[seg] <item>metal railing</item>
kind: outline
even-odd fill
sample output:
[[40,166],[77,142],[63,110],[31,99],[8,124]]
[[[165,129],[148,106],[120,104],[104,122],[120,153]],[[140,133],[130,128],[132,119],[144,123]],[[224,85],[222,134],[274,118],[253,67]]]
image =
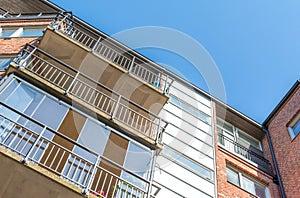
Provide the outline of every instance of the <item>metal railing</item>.
[[57,16],[50,25],[55,29],[71,38],[90,49],[94,53],[117,65],[126,70],[131,74],[139,78],[162,91],[164,93],[169,93],[169,89],[173,83],[173,79],[153,66],[149,63],[136,56],[129,51],[122,48],[111,41],[103,35],[101,35],[82,25],[74,20],[67,14],[58,14]]
[[[271,165],[269,161],[259,154],[245,147],[231,139],[227,137],[220,133],[218,133],[218,143],[225,147],[225,148],[231,152],[235,153],[253,162],[258,165],[258,169],[259,168],[266,172],[270,174],[272,174],[272,169]],[[223,129],[218,129],[221,130]]]
[[[29,44],[27,44],[14,61],[20,67],[22,67],[61,89],[65,92],[66,95],[71,95],[103,113],[107,114],[112,119],[116,120],[153,140],[156,144],[161,141],[163,131],[167,125],[167,122],[140,106],[134,103],[121,95],[87,76],[53,57],[45,52]],[[46,57],[49,61],[45,60]]]
[[54,18],[57,14],[57,12],[32,12],[16,13],[12,13],[2,8],[0,8],[0,20],[1,18],[10,19],[24,19],[41,18]]
[[[0,116],[0,145],[1,145],[22,156],[24,163],[30,161],[46,169],[76,185],[82,188],[84,193],[91,193],[100,197],[137,198],[144,198],[148,197],[151,189],[149,181],[130,171],[110,160],[87,148],[81,144],[64,135],[57,131],[51,129],[32,118],[16,110],[4,103],[0,101],[0,107],[12,112],[22,118],[23,125],[1,114],[6,111],[1,111]],[[107,170],[101,166],[101,162],[127,174],[136,181],[139,181],[139,185],[136,185]],[[79,148],[84,151],[85,156],[79,154],[75,152],[75,148]]]

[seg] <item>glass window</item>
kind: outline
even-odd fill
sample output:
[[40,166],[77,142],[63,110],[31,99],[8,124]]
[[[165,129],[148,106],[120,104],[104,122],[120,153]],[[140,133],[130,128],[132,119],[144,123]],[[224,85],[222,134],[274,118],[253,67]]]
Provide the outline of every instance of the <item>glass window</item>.
[[291,139],[294,139],[300,132],[300,114],[298,114],[292,121],[290,125],[289,124],[288,129]]
[[19,37],[23,37],[38,36],[42,36],[43,34],[43,32],[44,28],[24,28],[24,29],[20,35]]
[[170,101],[181,107],[183,110],[187,111],[192,114],[198,117],[204,121],[208,123],[210,123],[210,116],[207,115],[195,108],[181,101],[173,96],[171,96],[170,99]]
[[[132,142],[129,142],[129,144],[124,164],[124,167],[129,170],[133,172],[146,179],[148,179],[150,168],[151,168],[152,154],[150,150],[143,148]],[[123,171],[121,177],[133,184],[140,187],[140,188],[145,189],[146,187],[146,183],[140,179],[131,174],[127,173],[128,172]]]
[[0,58],[0,71],[5,70],[8,66],[12,60],[12,58]]
[[[17,110],[23,113],[33,99],[34,92],[25,85],[21,83],[17,87],[13,92],[12,94],[7,97],[5,101],[9,106],[13,107]],[[3,115],[4,115],[8,118],[15,121],[19,118],[19,115],[11,111],[6,108],[2,107],[0,107],[0,111],[2,111]]]
[[13,28],[0,28],[0,38],[15,37],[29,37],[38,36],[42,36],[43,34],[44,27],[15,27]]
[[238,131],[238,136],[239,136],[238,138],[242,140],[244,142],[260,150],[261,150],[260,144],[259,141],[253,138],[252,138],[239,130]]
[[258,182],[253,178],[246,174],[240,171],[238,171],[234,168],[230,167],[226,167],[227,179],[227,181],[238,186],[248,192],[252,194],[258,196],[256,197],[263,198],[270,197],[269,191],[267,187],[259,182]]
[[[136,144],[132,142],[129,142],[128,150],[127,151],[126,158],[124,163],[124,167],[128,169],[145,178],[147,178],[148,173],[149,169],[150,169],[152,156],[151,151],[141,147]],[[136,163],[137,160],[140,163]]]
[[[101,155],[103,154],[105,146],[109,136],[110,131],[106,129],[106,128],[95,122],[89,119],[87,119],[82,130],[81,129],[80,135],[78,138],[77,142]],[[91,161],[95,160],[94,159],[89,157],[88,154],[84,154],[81,152],[85,152],[83,150],[76,146],[75,147],[74,152],[87,159]]]
[[212,180],[212,176],[211,171],[197,163],[191,160],[184,156],[179,154],[171,149],[165,146],[162,152],[169,156],[173,159],[177,161],[182,165],[191,169],[195,171],[195,172],[200,174],[206,178],[208,178],[211,180]]
[[228,168],[226,168],[227,181],[228,181],[238,186],[240,185],[239,181],[239,177],[238,173]]
[[13,35],[13,34],[17,29],[18,28],[14,29],[4,29],[0,28],[0,38],[4,38],[9,37],[12,35]]
[[217,119],[217,125],[223,129],[225,129],[227,133],[228,132],[229,132],[233,134],[233,126],[230,124],[226,122],[219,119]]
[[242,177],[242,185],[241,187],[245,190],[253,194],[255,194],[255,183],[249,179],[245,177]]
[[56,101],[53,100],[48,97],[45,97],[43,101],[40,103],[38,107],[34,113],[32,117],[37,120],[51,128],[55,130],[57,130],[66,113],[67,113],[68,108],[65,106],[60,104]]

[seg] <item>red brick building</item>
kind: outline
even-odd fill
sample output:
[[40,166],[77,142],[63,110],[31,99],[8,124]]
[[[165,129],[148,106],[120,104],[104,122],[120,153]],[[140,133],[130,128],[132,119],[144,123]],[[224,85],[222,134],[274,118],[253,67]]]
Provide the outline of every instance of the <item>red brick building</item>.
[[217,138],[216,142],[216,166],[218,189],[217,187],[218,197],[229,198],[238,197],[242,198],[251,197],[269,197],[276,198],[280,197],[278,185],[274,182],[276,177],[270,162],[266,157],[269,150],[269,145],[264,143],[265,135],[262,129],[262,126],[239,112],[229,107],[225,107],[221,104],[216,103],[215,107],[216,111],[216,119],[215,128]]
[[[273,152],[274,156],[273,157],[277,162],[277,167],[274,167],[282,182],[282,189],[284,189],[285,193],[284,197],[293,198],[298,198],[300,195],[300,151],[300,138],[299,134],[300,130],[300,81],[297,81],[269,116],[264,123],[264,125],[268,131],[266,131],[268,134],[272,143]],[[266,158],[271,159],[272,153],[269,151]]]

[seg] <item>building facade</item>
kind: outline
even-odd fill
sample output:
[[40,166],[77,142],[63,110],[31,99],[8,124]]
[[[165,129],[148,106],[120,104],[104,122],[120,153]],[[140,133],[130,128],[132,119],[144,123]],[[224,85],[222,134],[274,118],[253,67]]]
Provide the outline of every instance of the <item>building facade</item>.
[[[152,197],[160,198],[169,197],[175,198],[194,197],[283,197],[280,176],[278,178],[276,161],[271,156],[273,151],[272,144],[275,140],[268,139],[264,127],[168,70],[153,62],[68,12],[48,1],[37,1],[5,0],[0,3],[1,10],[0,27],[0,76],[0,145],[1,175],[9,179],[1,181],[0,196],[5,197],[18,197],[19,193],[24,197],[74,197]],[[290,126],[292,130],[298,126],[296,121],[291,121]]]

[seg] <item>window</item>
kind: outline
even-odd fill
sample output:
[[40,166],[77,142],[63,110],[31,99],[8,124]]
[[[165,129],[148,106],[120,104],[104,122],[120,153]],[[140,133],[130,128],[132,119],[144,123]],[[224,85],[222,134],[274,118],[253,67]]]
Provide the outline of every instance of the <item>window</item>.
[[228,143],[233,142],[231,143],[236,142],[247,149],[254,150],[254,152],[259,152],[257,153],[261,154],[262,149],[260,141],[250,136],[244,132],[232,125],[218,118],[217,120],[218,130],[217,128],[218,132],[223,138],[219,138],[219,143],[225,146],[226,141],[225,139],[229,140],[227,141]]
[[165,146],[162,152],[164,154],[168,156],[170,156],[171,159],[176,160],[178,164],[185,166],[183,167],[188,167],[188,169],[190,169],[204,177],[208,179],[213,180],[212,176],[212,172],[208,169],[195,162],[190,159],[189,159],[181,154],[178,153],[170,148],[166,146]]
[[[0,90],[0,100],[17,110],[33,118],[51,128],[57,130],[68,109],[66,106],[60,104],[56,101],[41,93],[35,90],[29,86],[27,84],[13,78],[6,87],[2,90]],[[12,111],[0,105],[0,110],[1,114],[8,118],[21,124],[38,133],[41,132],[41,128],[27,119]],[[0,131],[0,140],[3,141],[7,134]],[[3,120],[3,118],[0,118],[0,124]]]
[[0,28],[0,38],[4,38],[9,37],[18,29],[4,29]]
[[266,198],[270,197],[269,191],[267,187],[248,175],[240,171],[239,171],[232,167],[228,166],[226,168],[227,181],[237,186],[254,195],[255,195],[260,198]]
[[290,136],[292,140],[300,133],[300,114],[298,114],[291,122],[288,127],[288,129]]
[[173,96],[171,96],[170,99],[170,101],[174,103],[179,106],[184,110],[195,116],[196,116],[207,123],[210,123],[210,116],[209,116],[197,109],[192,106],[189,105]]
[[0,28],[0,38],[18,37],[29,37],[42,36],[43,34],[44,27],[11,27],[7,28]]
[[6,69],[12,60],[12,58],[0,58],[0,71],[2,71]]

